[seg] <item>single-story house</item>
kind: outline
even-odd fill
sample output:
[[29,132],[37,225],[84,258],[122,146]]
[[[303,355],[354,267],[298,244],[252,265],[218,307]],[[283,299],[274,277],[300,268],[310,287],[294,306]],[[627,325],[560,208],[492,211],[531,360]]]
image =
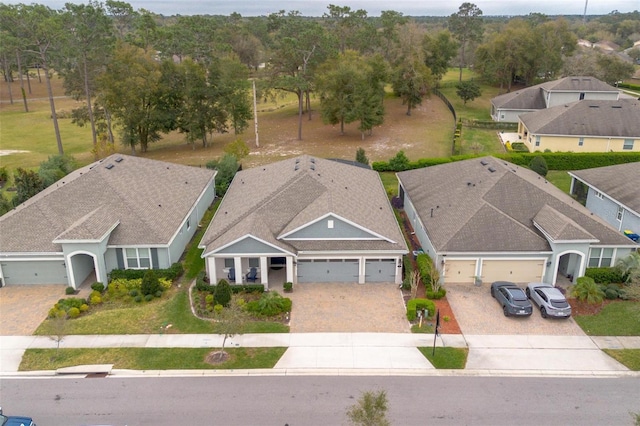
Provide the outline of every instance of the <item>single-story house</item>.
[[150,269],[166,268],[180,259],[185,247],[196,231],[200,220],[215,198],[215,171],[124,155],[115,154],[74,171],[0,218],[0,279],[3,285],[24,284],[63,284],[76,288],[89,278],[106,284],[109,272],[114,269]]
[[603,219],[620,232],[630,231],[630,235],[640,235],[640,162],[634,162],[623,164],[568,172],[572,178],[571,187],[571,193],[577,196],[579,200],[584,201],[586,206],[589,210]]
[[201,241],[208,279],[213,283],[223,278],[238,284],[247,279],[247,274],[255,268],[255,281],[268,287],[271,282],[313,283],[332,282],[362,283],[377,282],[398,284],[402,282],[402,256],[408,252],[406,244],[378,174],[373,170],[330,160],[305,155],[241,171],[237,173]]
[[499,95],[491,100],[491,114],[493,121],[518,123],[520,114],[538,111],[582,100],[610,100],[614,101],[619,99],[619,92],[616,88],[593,77],[585,76],[568,77],[546,82],[516,91]]
[[601,257],[604,249],[609,250],[610,262],[626,256],[638,246],[603,220],[592,214],[580,203],[531,170],[491,157],[483,157],[398,173],[400,196],[404,203],[404,209],[424,252],[429,254],[438,268],[445,283],[468,283],[504,280],[520,283],[543,282],[555,285],[560,275],[572,280],[582,275],[593,257]]
[[640,151],[640,100],[630,99],[621,99],[616,101],[593,100],[576,102],[522,115],[518,125],[518,132],[519,138],[531,152],[548,150],[552,151],[575,152],[613,152]]

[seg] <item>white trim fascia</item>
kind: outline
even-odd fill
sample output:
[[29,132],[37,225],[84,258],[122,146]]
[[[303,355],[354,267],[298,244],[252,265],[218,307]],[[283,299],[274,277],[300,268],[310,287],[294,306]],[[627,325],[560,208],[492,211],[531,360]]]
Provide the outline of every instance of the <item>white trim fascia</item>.
[[160,248],[165,249],[170,247],[170,245],[166,244],[136,244],[138,245],[130,244],[120,244],[116,245],[107,245],[106,248],[109,249],[115,249],[119,248],[123,249],[130,248],[150,248],[148,249],[156,248],[156,249]]
[[83,240],[79,239],[65,240],[58,239],[58,237],[54,238],[52,242],[56,244],[75,243],[100,243],[106,239],[121,222],[120,222],[119,218],[102,236],[97,239],[91,239]]
[[637,212],[631,208],[611,197],[605,192],[597,188],[596,186],[586,182],[571,172],[567,173],[573,178],[588,186],[590,188],[606,197],[617,205],[622,207],[626,210],[632,213],[636,216],[640,218],[640,212]]
[[4,259],[1,260],[5,261],[17,261],[21,262],[42,261],[65,261],[65,257],[63,254],[62,257],[51,257],[25,258],[20,258]]
[[380,241],[380,239],[378,238],[288,238],[284,241]]
[[488,256],[510,255],[514,256],[516,255],[535,256],[553,254],[553,251],[541,251],[539,252],[437,252],[437,255],[445,257],[452,256],[472,257],[475,256],[479,257]]
[[59,255],[64,256],[64,251],[59,251],[61,252],[4,252],[0,253],[0,259],[9,259],[14,256],[55,256]]
[[284,234],[279,235],[277,238],[279,240],[294,240],[286,238],[289,235],[316,223],[330,216],[331,216],[359,229],[370,234],[375,236],[379,239],[385,240],[392,243],[396,242],[378,233],[364,227],[358,224],[343,217],[332,212],[329,212],[312,221],[306,223]]
[[305,255],[320,256],[352,256],[360,254],[364,255],[381,256],[391,256],[404,255],[410,252],[402,250],[384,251],[371,251],[355,250],[347,251],[343,250],[341,251],[298,251],[298,257]]
[[[247,238],[251,238],[257,241],[267,245],[275,249],[280,253],[287,254],[291,256],[296,257],[297,256],[293,253],[276,246],[273,244],[259,238],[249,233],[242,236],[216,249],[206,253],[202,252],[204,253],[200,257],[204,258],[214,254],[243,240]],[[231,255],[227,253],[226,255]]]
[[[214,170],[214,174],[207,184],[205,188],[200,193],[200,194],[189,210],[187,214],[183,219],[178,228],[177,228],[167,244],[169,247],[177,237],[179,235],[180,231],[190,217],[193,212],[201,199],[203,198],[206,191],[211,183],[213,183],[214,199],[213,197],[214,202],[216,198],[215,187],[215,178],[217,175],[217,170]],[[194,225],[197,226],[198,224]]]
[[606,245],[602,245],[598,244],[590,245],[589,248],[615,248],[613,249],[624,248],[636,249],[640,248],[640,244],[634,244],[636,243],[629,245],[610,245],[612,244]]

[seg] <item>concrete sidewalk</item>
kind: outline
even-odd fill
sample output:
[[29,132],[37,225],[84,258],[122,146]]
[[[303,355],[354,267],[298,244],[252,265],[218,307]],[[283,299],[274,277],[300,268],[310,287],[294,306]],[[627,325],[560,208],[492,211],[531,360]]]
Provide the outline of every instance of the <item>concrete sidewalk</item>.
[[[288,349],[275,368],[282,371],[301,370],[345,369],[358,370],[401,370],[434,369],[416,348],[433,346],[434,336],[429,334],[389,333],[283,333],[279,334],[245,334],[227,340],[226,347],[287,347]],[[591,374],[595,372],[619,372],[628,370],[600,350],[606,348],[616,349],[633,348],[640,349],[640,336],[620,337],[501,335],[441,335],[436,340],[437,347],[469,347],[469,354],[466,370],[483,371],[510,371],[569,372]],[[164,334],[160,335],[106,335],[66,336],[59,347],[66,348],[102,348],[125,347],[168,348],[173,347],[220,347],[224,337],[220,335],[198,335]],[[24,350],[36,348],[56,348],[56,343],[47,336],[0,336],[0,373],[17,373]]]

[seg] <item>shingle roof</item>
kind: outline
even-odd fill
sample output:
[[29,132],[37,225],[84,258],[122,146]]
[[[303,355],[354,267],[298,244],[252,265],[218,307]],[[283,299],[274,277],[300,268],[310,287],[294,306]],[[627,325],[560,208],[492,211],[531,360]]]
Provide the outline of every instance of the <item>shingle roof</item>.
[[211,184],[215,171],[130,156],[116,154],[73,172],[0,218],[0,252],[61,252],[61,246],[52,242],[57,238],[63,240],[79,240],[100,238],[111,227],[117,224],[109,239],[110,245],[168,244],[202,193]]
[[629,245],[629,240],[599,218],[593,215],[582,205],[532,171],[492,157],[485,157],[397,173],[399,180],[418,213],[430,240],[438,252],[512,252],[551,251],[550,244],[532,222],[542,209],[551,208],[572,221],[603,244]]
[[574,221],[548,205],[544,205],[533,219],[534,224],[538,225],[553,241],[560,241],[593,240],[597,241],[594,236]]
[[572,175],[629,208],[640,215],[640,162],[633,162],[624,164],[575,171],[571,172]]
[[[242,171],[237,173],[201,242],[207,253],[224,246],[247,235],[252,235],[283,249],[294,253],[300,250],[406,250],[406,245],[379,177],[375,171],[324,159],[314,158],[306,155]],[[278,238],[327,214],[337,215],[391,240],[357,241],[342,242],[338,241],[284,241]]]
[[551,92],[555,91],[566,92],[619,92],[616,88],[593,77],[585,76],[576,76],[572,77],[567,77],[552,81],[546,82],[516,91],[497,96],[490,101],[499,108],[522,110],[541,110],[546,108],[545,97],[545,92]]
[[620,99],[616,101],[591,100],[580,101],[520,115],[520,119],[528,129],[529,133],[541,135],[561,135],[611,137],[625,137],[636,138],[640,137],[640,101],[632,99]]

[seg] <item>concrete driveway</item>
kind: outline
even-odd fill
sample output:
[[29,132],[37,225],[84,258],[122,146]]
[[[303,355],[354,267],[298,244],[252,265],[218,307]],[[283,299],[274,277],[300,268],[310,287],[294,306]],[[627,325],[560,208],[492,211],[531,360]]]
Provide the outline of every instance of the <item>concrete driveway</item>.
[[290,329],[291,333],[312,332],[368,332],[409,333],[410,329],[406,317],[402,295],[396,284],[317,283],[313,284],[295,284],[293,293],[288,293],[283,295],[292,299],[293,304],[291,316]]
[[0,288],[0,335],[11,336],[16,336],[20,335],[24,336],[32,334],[47,316],[49,311],[58,300],[65,297],[65,285],[15,285]]
[[529,317],[505,317],[499,304],[490,294],[490,283],[475,286],[471,284],[447,284],[447,298],[453,310],[454,314],[463,334],[468,335],[547,335],[586,336],[582,330],[572,318],[566,319],[543,319],[534,304],[533,314]]

